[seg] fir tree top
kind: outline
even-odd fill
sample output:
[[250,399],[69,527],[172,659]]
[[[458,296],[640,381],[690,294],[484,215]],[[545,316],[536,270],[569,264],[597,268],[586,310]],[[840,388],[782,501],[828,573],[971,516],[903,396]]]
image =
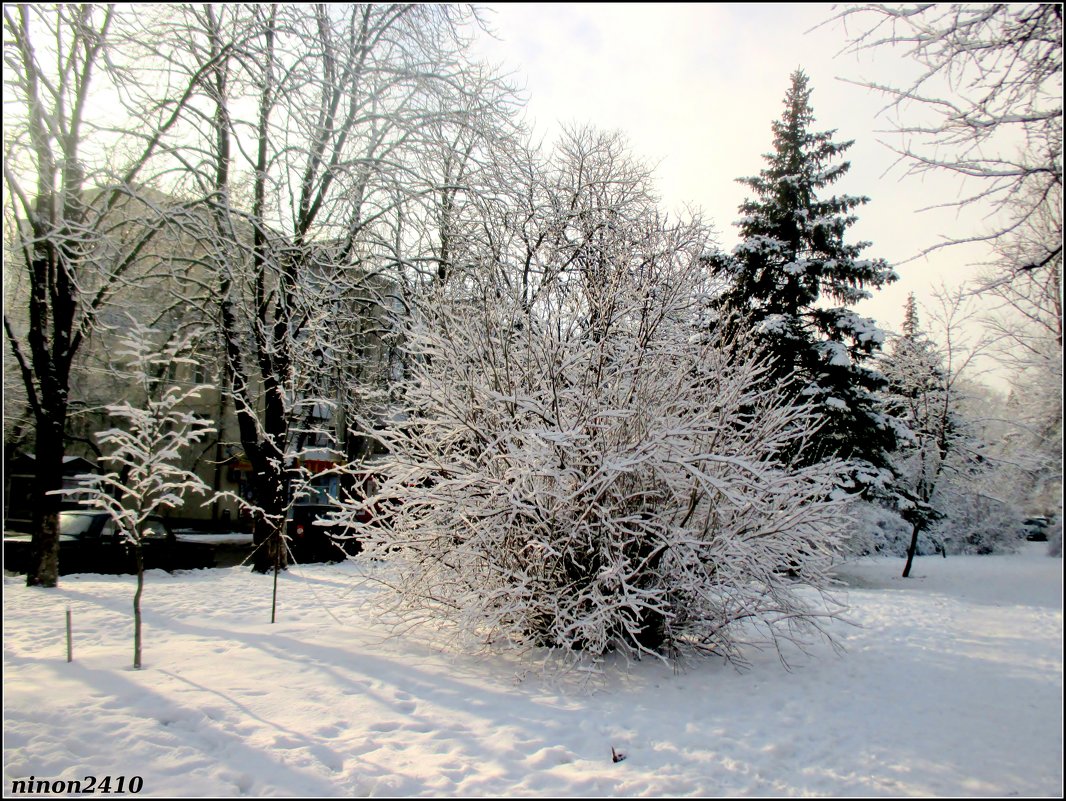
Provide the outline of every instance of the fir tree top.
[[869,242],[844,243],[845,231],[858,220],[851,211],[869,201],[866,197],[844,195],[819,198],[818,191],[840,179],[850,169],[850,162],[832,163],[852,145],[853,141],[833,142],[834,130],[815,132],[810,129],[815,119],[810,100],[812,92],[806,74],[799,68],[792,75],[781,118],[773,123],[773,152],[764,155],[768,165],[757,176],[737,179],[752,189],[754,196],[741,204],[738,225],[743,241],[734,253],[733,288],[729,295],[735,306],[778,314],[799,315],[823,297],[846,305],[871,297],[867,287],[879,288],[897,277],[883,260],[865,260],[858,258]]
[[909,294],[905,307],[905,314],[903,328],[903,336],[912,340],[916,339],[921,332],[917,309],[916,299],[913,292]]
[[[834,182],[848,171],[851,163],[845,162],[830,168],[828,163],[852,145],[853,141],[834,143],[831,139],[836,130],[815,133],[809,130],[815,119],[810,100],[812,92],[807,75],[800,68],[791,75],[791,83],[784,100],[784,110],[781,119],[772,122],[774,153],[763,154],[769,165],[756,177],[737,179],[752,188],[760,198],[776,200],[779,204],[796,207],[806,206],[816,199],[814,191]],[[750,201],[741,206],[742,212],[757,205]],[[858,198],[859,203],[867,202],[868,198]]]

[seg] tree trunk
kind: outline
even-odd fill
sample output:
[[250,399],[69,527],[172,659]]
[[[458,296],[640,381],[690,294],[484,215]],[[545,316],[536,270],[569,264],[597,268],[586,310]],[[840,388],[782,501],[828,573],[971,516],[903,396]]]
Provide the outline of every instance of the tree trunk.
[[52,492],[62,489],[64,444],[63,439],[63,422],[66,414],[64,409],[44,425],[38,424],[35,454],[36,470],[32,518],[32,560],[27,573],[27,586],[56,587],[58,582],[59,540],[59,516],[61,504],[61,496]]
[[137,588],[133,599],[134,619],[134,657],[133,666],[136,670],[141,668],[142,638],[141,634],[142,622],[140,602],[143,590],[144,578],[144,566],[143,555],[140,543],[135,541],[134,546],[137,574]]
[[921,529],[921,523],[914,523],[912,526],[912,535],[908,550],[906,563],[902,575],[903,578],[908,578],[912,565],[913,559],[915,555],[918,539]]
[[287,502],[283,478],[269,473],[255,473],[255,502],[261,511],[255,518],[253,542],[257,546],[253,559],[253,572],[265,574],[278,569],[287,569],[288,560],[283,538],[285,524],[285,513]]

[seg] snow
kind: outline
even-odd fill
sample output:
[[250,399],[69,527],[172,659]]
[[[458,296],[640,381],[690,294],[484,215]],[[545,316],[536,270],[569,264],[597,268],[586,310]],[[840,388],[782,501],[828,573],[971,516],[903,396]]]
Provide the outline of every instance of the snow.
[[873,342],[879,346],[884,344],[885,338],[885,333],[873,318],[864,317],[848,310],[840,310],[836,323],[836,327],[849,333],[859,342]]
[[825,355],[826,363],[833,366],[848,367],[851,365],[851,360],[846,346],[840,342],[832,340],[816,344],[817,350]]
[[203,543],[217,545],[253,545],[253,537],[252,533],[242,532],[199,533],[193,530],[176,530],[175,535],[178,540],[184,542]]
[[[790,672],[771,651],[749,653],[751,667],[743,673],[714,659],[688,660],[678,672],[654,660],[626,663],[609,659],[591,670],[545,671],[534,653],[459,655],[443,650],[428,632],[397,634],[366,619],[361,605],[372,591],[357,585],[358,563],[296,567],[279,579],[279,623],[269,625],[271,579],[238,568],[146,575],[144,670],[130,669],[132,577],[64,576],[57,591],[26,588],[22,577],[4,577],[4,788],[15,778],[144,777],[143,796],[514,796],[849,795],[1060,796],[1062,788],[1062,560],[1045,557],[1046,543],[1028,543],[1018,556],[919,557],[911,580],[900,579],[901,559],[863,559],[839,568],[854,625],[838,620],[829,627],[846,652],[823,645],[788,654]],[[75,661],[65,662],[64,613],[71,608]],[[612,747],[628,757],[613,764]]]
[[757,322],[755,328],[759,333],[771,335],[781,335],[788,332],[792,319],[790,316],[779,314],[769,314],[763,319]]

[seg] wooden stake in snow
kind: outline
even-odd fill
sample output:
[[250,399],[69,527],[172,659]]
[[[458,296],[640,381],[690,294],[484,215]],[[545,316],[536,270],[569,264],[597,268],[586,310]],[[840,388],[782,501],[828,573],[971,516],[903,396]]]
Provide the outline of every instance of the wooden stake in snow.
[[72,663],[72,621],[70,608],[66,608],[66,634],[67,656],[67,662]]
[[272,535],[279,540],[275,548],[274,572],[272,600],[271,624],[275,624],[276,616],[277,581],[280,564],[280,560],[281,548],[285,546],[280,541],[280,526],[277,526]]

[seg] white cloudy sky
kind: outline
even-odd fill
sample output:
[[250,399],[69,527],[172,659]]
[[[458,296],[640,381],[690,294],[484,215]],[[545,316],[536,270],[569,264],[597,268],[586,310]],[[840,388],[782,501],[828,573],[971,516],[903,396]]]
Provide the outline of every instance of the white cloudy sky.
[[958,286],[975,274],[971,264],[985,256],[978,248],[940,250],[928,258],[906,261],[947,234],[959,236],[976,232],[982,223],[979,216],[944,210],[920,213],[919,209],[956,198],[959,188],[947,175],[905,176],[892,151],[878,140],[890,140],[891,117],[878,114],[886,102],[878,93],[847,83],[842,78],[898,83],[916,70],[899,52],[838,56],[847,41],[838,22],[809,31],[834,14],[828,4],[631,4],[498,4],[485,14],[499,39],[482,38],[474,48],[491,61],[505,66],[528,96],[527,116],[548,140],[561,123],[591,123],[601,128],[624,130],[636,155],[658,166],[659,189],[669,207],[695,204],[711,218],[727,247],[736,243],[733,221],[746,190],[733,179],[757,173],[765,165],[760,155],[771,149],[771,120],[779,118],[791,71],[800,66],[810,75],[817,130],[837,129],[837,138],[856,140],[848,155],[853,168],[834,190],[870,196],[852,235],[874,243],[864,255],[885,258],[895,265],[902,279],[859,308],[891,331],[900,326],[905,296],[913,290],[922,302],[930,302],[932,289],[942,283]]

